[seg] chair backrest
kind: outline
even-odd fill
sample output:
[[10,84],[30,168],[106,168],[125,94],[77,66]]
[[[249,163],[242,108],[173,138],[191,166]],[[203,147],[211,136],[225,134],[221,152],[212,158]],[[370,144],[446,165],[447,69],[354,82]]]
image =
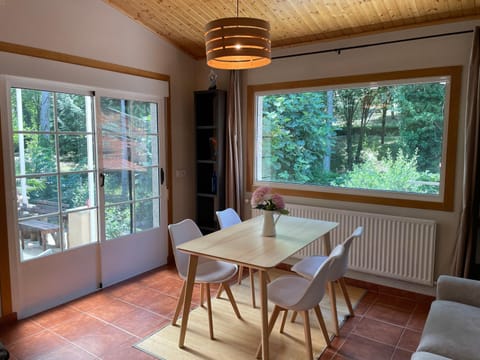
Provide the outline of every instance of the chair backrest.
[[305,291],[304,294],[294,307],[298,310],[308,310],[319,304],[324,295],[327,281],[328,281],[331,268],[335,265],[336,261],[344,254],[345,250],[344,246],[340,244],[332,251],[326,261],[323,262],[317,270],[309,285]]
[[237,224],[241,222],[241,219],[238,214],[235,210],[231,208],[227,208],[227,209],[220,211],[216,211],[216,215],[221,229]]
[[[331,268],[330,273],[329,280],[332,281],[339,279],[344,276],[348,268],[348,259],[350,247],[353,239],[360,237],[363,233],[363,227],[359,225],[354,231],[342,244],[345,249],[344,253],[342,254]],[[334,249],[332,253],[336,250]]]
[[188,269],[189,255],[178,250],[177,251],[177,246],[185,242],[201,237],[202,233],[194,221],[190,219],[186,219],[174,224],[168,225],[168,228],[172,242],[172,247],[176,265],[178,271],[181,277],[186,278]]

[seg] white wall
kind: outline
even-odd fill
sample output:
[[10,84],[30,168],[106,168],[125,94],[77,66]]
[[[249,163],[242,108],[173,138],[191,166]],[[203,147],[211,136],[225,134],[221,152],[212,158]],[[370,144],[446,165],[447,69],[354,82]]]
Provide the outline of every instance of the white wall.
[[[266,67],[246,71],[246,85],[271,83],[383,72],[454,65],[464,65],[462,85],[456,171],[455,184],[455,204],[453,212],[435,211],[334,201],[327,201],[319,199],[292,198],[286,199],[296,203],[302,203],[335,208],[429,219],[435,220],[438,224],[438,236],[435,275],[450,273],[450,266],[454,252],[454,247],[462,197],[463,154],[464,134],[463,129],[465,118],[465,95],[467,79],[467,71],[471,46],[472,32],[468,34],[406,42],[343,51],[339,54],[333,52],[274,60]],[[372,43],[473,29],[475,25],[480,25],[480,20],[461,23],[415,29],[372,36],[318,43],[305,46],[280,49],[273,52],[273,56],[304,53]],[[403,286],[409,288],[409,284],[396,284],[388,280],[371,279],[389,285]],[[252,181],[247,179],[247,183]]]

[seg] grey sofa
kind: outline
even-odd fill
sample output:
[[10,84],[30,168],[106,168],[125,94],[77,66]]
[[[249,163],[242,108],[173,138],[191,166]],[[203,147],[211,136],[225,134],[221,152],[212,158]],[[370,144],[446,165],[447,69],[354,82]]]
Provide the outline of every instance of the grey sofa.
[[480,281],[466,279],[443,275],[438,278],[436,300],[432,303],[417,350],[412,356],[411,360],[443,360],[447,359],[462,360],[480,360]]

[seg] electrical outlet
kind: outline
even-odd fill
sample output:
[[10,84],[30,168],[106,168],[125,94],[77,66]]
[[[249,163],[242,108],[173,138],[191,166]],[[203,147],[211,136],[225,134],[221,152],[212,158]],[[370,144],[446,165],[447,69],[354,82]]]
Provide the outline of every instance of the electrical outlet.
[[176,177],[178,178],[182,178],[186,176],[186,170],[184,169],[180,169],[176,170]]

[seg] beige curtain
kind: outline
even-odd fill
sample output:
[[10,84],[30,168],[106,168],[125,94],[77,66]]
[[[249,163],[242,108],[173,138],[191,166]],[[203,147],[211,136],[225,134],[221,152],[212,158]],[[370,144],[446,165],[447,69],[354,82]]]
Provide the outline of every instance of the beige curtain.
[[479,145],[480,139],[480,86],[479,82],[480,66],[480,28],[476,27],[474,33],[468,76],[466,120],[465,129],[464,166],[464,178],[462,210],[460,222],[457,237],[452,273],[457,276],[465,277],[469,277],[470,273],[470,268],[477,236],[477,224],[479,213],[480,183],[479,153],[480,149]]
[[228,93],[227,110],[226,142],[226,206],[235,209],[241,216],[242,212],[243,166],[242,143],[243,142],[242,133],[241,95],[242,88],[241,85],[241,71],[233,69],[230,73],[230,80]]

